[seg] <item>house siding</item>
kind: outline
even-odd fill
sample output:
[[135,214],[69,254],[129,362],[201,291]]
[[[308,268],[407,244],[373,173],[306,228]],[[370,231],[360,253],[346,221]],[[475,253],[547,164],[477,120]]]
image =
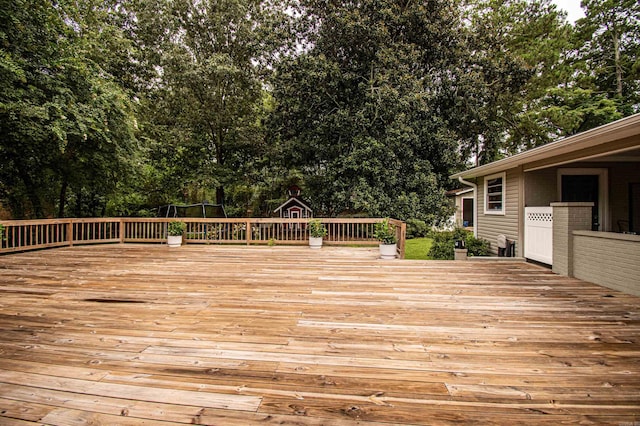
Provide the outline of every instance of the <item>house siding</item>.
[[529,172],[525,172],[525,179],[526,183],[525,188],[525,205],[528,207],[535,207],[548,206],[553,202],[558,201],[557,190],[557,168],[550,168]]
[[478,237],[488,240],[490,244],[492,254],[497,255],[498,251],[497,242],[497,236],[503,234],[508,239],[516,242],[516,251],[517,255],[522,255],[522,249],[519,238],[520,204],[520,180],[523,179],[523,173],[518,169],[506,170],[506,183],[505,214],[501,215],[485,214],[484,185],[484,177],[478,178],[478,201],[477,205],[478,211]]
[[573,259],[574,263],[573,270],[573,275],[577,278],[633,295],[640,296],[640,242],[640,236],[586,231],[575,231],[573,237]]

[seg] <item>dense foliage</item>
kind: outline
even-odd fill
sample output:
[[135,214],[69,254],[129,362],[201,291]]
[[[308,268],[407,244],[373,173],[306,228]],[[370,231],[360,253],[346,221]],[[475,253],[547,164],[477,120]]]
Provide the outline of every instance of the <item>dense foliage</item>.
[[452,185],[447,176],[473,163],[480,164],[638,112],[640,105],[640,4],[635,0],[584,0],[585,18],[571,24],[549,0],[429,0],[418,2],[375,0],[328,2],[321,0],[147,0],[0,0],[0,159],[0,200],[4,215],[16,218],[152,214],[158,206],[172,202],[200,202],[206,199],[223,204],[230,215],[269,215],[284,200],[286,187],[297,183],[317,216],[355,215],[417,219],[429,227],[443,221],[451,212],[443,194]]
[[436,260],[454,260],[454,249],[456,241],[464,241],[465,247],[468,251],[467,256],[488,256],[490,253],[490,245],[488,241],[480,238],[476,238],[473,233],[461,228],[457,228],[452,231],[447,231],[435,232],[431,234],[432,244],[428,253],[428,258]]
[[424,220],[416,219],[412,218],[406,220],[406,238],[409,239],[419,238],[426,237],[430,234],[431,229]]

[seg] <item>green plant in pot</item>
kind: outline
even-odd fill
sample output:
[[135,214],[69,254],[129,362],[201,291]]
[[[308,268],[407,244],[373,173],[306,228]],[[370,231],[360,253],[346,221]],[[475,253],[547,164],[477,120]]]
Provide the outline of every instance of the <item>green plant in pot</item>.
[[322,241],[323,237],[327,235],[328,231],[327,230],[319,219],[314,219],[309,222],[308,226],[309,234],[309,244],[310,248],[315,249],[320,249],[322,246]]
[[377,222],[374,226],[374,237],[380,241],[379,250],[380,248],[380,257],[383,259],[393,259],[396,257],[397,247],[397,240],[396,225],[392,224],[389,218],[385,218],[382,222]]
[[168,224],[167,228],[168,240],[168,247],[178,247],[182,245],[182,238],[184,233],[186,229],[186,223],[179,221],[173,221]]

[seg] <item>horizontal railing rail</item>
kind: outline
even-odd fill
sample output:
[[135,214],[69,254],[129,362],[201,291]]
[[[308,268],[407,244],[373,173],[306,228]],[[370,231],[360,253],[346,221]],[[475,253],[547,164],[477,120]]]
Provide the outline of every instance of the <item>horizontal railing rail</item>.
[[[188,244],[282,244],[287,245],[308,244],[308,224],[311,219],[251,218],[81,218],[60,219],[9,221],[0,222],[4,227],[4,234],[0,246],[0,253],[5,253],[83,244],[124,243],[164,243],[167,239],[167,226],[170,221],[183,221],[186,225],[183,241]],[[379,218],[319,218],[329,233],[323,238],[326,245],[377,245],[378,241],[374,237],[375,224],[383,220]],[[391,219],[390,221],[396,228],[399,258],[404,256],[406,225],[402,221]]]

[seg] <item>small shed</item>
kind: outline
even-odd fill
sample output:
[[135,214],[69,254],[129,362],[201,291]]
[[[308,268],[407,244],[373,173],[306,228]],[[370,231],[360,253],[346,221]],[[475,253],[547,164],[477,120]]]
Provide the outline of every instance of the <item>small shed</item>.
[[284,203],[274,210],[274,213],[278,213],[280,218],[290,218],[294,219],[299,218],[313,218],[313,210],[300,197],[301,189],[297,186],[293,184],[288,190],[289,199]]

